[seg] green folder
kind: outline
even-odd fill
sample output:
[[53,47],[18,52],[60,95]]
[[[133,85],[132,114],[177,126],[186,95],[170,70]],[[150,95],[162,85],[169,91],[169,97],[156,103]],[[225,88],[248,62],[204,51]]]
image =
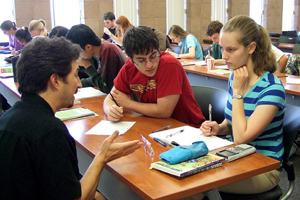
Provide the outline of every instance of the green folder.
[[80,108],[75,108],[64,110],[59,111],[55,113],[55,117],[59,118],[60,120],[64,121],[72,119],[81,118],[81,117],[94,116],[95,114],[94,112],[90,110],[85,108],[79,107]]

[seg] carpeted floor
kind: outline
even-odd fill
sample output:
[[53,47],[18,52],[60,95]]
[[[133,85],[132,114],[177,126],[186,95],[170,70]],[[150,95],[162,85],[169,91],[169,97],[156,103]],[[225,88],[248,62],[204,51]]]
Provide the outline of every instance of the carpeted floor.
[[[299,191],[300,185],[300,150],[299,148],[293,156],[291,156],[290,160],[293,161],[294,165],[296,179],[295,180],[295,188],[289,200],[299,200],[300,198],[300,189]],[[281,174],[281,180],[279,184],[282,189],[284,192],[287,191],[288,187],[288,180],[286,174],[286,173],[283,169],[283,171]]]

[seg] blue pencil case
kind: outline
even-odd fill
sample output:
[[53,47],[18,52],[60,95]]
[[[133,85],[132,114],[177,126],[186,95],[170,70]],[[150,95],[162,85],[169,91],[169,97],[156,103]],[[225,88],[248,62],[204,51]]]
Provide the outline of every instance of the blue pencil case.
[[160,154],[160,159],[161,157],[163,161],[169,164],[175,164],[189,160],[195,158],[206,155],[208,153],[208,149],[206,144],[202,141],[198,141],[193,143],[191,144],[193,145],[186,146],[184,145],[178,146]]

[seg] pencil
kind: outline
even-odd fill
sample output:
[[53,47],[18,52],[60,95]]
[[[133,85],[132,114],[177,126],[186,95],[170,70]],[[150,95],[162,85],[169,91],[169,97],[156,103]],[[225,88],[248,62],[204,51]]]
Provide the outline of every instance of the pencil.
[[120,107],[116,101],[111,93],[109,93],[112,99],[117,106]]

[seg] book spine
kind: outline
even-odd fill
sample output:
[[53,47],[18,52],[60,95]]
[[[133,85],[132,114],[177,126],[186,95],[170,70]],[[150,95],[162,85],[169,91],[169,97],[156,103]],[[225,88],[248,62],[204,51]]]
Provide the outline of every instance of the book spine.
[[2,67],[4,68],[0,68],[0,72],[3,73],[12,73],[12,67]]
[[209,170],[210,169],[216,168],[222,166],[223,163],[221,162],[217,163],[213,163],[212,165],[207,166],[203,168],[195,168],[195,169],[184,173],[179,176],[182,177],[183,177],[198,173]]

